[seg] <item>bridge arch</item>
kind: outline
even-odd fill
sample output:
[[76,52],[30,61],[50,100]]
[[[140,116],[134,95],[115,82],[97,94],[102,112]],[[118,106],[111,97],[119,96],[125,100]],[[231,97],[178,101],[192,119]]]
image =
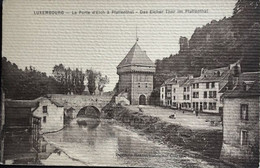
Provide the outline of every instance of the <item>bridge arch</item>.
[[80,109],[76,116],[78,118],[100,118],[101,114],[101,113],[100,109],[93,105],[90,105],[86,106]]

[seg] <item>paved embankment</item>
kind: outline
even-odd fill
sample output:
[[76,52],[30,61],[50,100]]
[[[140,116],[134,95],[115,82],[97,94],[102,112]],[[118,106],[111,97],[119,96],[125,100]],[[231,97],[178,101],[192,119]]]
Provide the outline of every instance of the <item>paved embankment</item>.
[[[196,127],[188,126],[188,121],[177,122],[175,121],[171,122],[167,121],[169,119],[162,118],[159,116],[150,115],[149,111],[145,112],[148,109],[136,110],[139,108],[116,106],[110,103],[103,109],[105,112],[107,118],[113,118],[127,126],[136,129],[139,133],[144,134],[150,139],[166,144],[170,147],[175,146],[179,146],[186,149],[198,152],[204,155],[209,157],[218,159],[220,154],[222,143],[222,129],[219,129],[219,127],[211,128],[204,125],[200,125]],[[158,114],[160,114],[160,108],[156,109]],[[191,120],[190,122],[192,123],[195,121]]]

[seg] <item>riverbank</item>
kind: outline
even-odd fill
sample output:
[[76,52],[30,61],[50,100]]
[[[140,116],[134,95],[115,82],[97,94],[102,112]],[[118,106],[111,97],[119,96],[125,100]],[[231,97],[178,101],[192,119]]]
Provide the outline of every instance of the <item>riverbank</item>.
[[[103,109],[105,113],[104,118],[114,118],[120,123],[124,125],[134,129],[140,134],[147,136],[151,140],[161,143],[165,144],[169,147],[177,146],[184,149],[194,151],[194,154],[202,155],[209,158],[219,159],[221,149],[222,145],[222,129],[207,129],[203,127],[199,128],[184,126],[180,123],[174,123],[163,120],[159,117],[152,116],[145,113],[140,110],[133,110],[127,107],[120,106],[110,103]],[[160,111],[157,112],[160,113]]]

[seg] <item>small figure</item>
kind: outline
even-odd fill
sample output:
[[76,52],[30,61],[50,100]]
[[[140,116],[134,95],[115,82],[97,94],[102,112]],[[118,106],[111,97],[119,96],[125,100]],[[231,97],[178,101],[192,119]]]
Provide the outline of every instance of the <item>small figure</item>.
[[184,115],[184,111],[183,109],[183,113]]
[[169,118],[174,119],[176,119],[176,115],[174,114],[173,114],[169,116]]
[[197,109],[196,112],[196,118],[198,115],[199,111]]

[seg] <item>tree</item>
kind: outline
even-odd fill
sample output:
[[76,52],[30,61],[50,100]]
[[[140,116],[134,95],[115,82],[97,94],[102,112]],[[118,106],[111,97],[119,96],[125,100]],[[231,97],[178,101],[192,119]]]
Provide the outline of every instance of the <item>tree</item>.
[[54,78],[60,83],[63,91],[68,94],[82,94],[85,88],[84,83],[85,78],[85,74],[84,74],[81,69],[80,71],[77,67],[76,70],[71,70],[71,68],[70,67],[66,68],[63,64],[59,64],[54,66],[53,71]]
[[91,69],[92,70],[87,70],[87,78],[88,82],[87,86],[90,94],[93,95],[95,93],[96,87],[96,82],[97,74]]
[[103,78],[101,75],[101,72],[98,80],[98,88],[100,95],[102,95],[104,87],[105,87],[105,85],[109,83],[109,79],[106,74]]
[[13,64],[4,57],[2,59],[2,74],[3,86],[2,86],[5,92],[7,98],[16,99],[34,99],[38,97],[43,96],[50,93],[61,93],[59,82],[58,82],[51,77],[48,77],[46,74],[36,70],[35,68],[31,66],[28,69],[26,66],[25,71],[24,71],[18,68],[17,64]]

